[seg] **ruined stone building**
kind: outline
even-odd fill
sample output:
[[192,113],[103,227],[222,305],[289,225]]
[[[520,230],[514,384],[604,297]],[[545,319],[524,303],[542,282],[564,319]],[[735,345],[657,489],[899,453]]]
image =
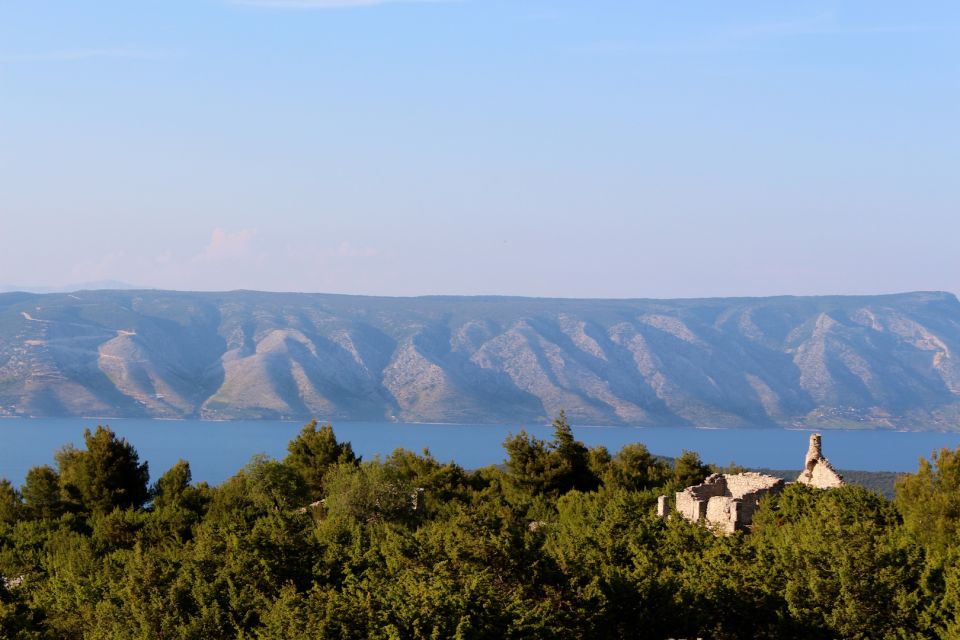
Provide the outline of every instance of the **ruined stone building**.
[[842,477],[822,454],[821,449],[821,434],[815,433],[810,436],[809,448],[805,458],[804,469],[798,477],[797,482],[824,489],[840,487],[844,484]]
[[[705,521],[717,530],[725,533],[748,529],[761,498],[782,490],[785,484],[782,479],[754,472],[737,474],[712,474],[702,484],[690,487],[676,493],[675,508],[678,513],[690,521],[697,522]],[[669,501],[666,496],[662,496],[658,505],[659,515],[666,515],[669,511]]]
[[[737,474],[712,474],[701,484],[689,487],[676,493],[673,507],[681,516],[693,522],[704,522],[719,532],[730,533],[740,530],[748,530],[761,499],[782,490],[786,484],[783,479],[754,472]],[[836,472],[821,452],[821,435],[817,433],[811,435],[803,473],[802,471],[797,481],[818,488],[827,489],[843,486],[842,476]],[[658,515],[666,518],[672,511],[669,496],[660,496],[658,500]]]

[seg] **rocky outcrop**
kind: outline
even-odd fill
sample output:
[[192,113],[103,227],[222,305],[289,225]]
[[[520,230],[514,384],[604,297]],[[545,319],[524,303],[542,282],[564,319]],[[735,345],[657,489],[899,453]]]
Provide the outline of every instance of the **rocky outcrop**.
[[578,300],[482,297],[391,298],[246,292],[194,293],[159,291],[80,291],[69,294],[0,293],[0,416],[76,416],[238,419],[264,418],[462,422],[544,422],[563,409],[576,423],[601,425],[762,427],[769,426],[957,429],[960,422],[960,302],[951,294],[934,292],[862,297],[794,297],[683,300]]
[[823,489],[828,489],[842,486],[844,482],[842,475],[837,472],[826,458],[822,454],[821,434],[815,433],[810,436],[809,446],[804,463],[804,469],[798,477],[797,482]]

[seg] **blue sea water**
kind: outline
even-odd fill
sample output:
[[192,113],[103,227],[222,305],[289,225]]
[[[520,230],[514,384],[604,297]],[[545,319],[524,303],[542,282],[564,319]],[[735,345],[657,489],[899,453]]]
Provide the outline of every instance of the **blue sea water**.
[[[82,428],[105,424],[134,445],[143,460],[148,460],[153,479],[181,459],[189,460],[195,480],[219,483],[234,474],[258,452],[281,459],[285,454],[288,441],[296,436],[303,423],[274,421],[122,420],[18,418],[0,420],[0,475],[19,485],[32,465],[52,464],[54,451],[68,443],[83,448]],[[744,466],[800,470],[810,431],[788,430],[603,427],[574,426],[575,437],[590,445],[605,445],[613,454],[626,443],[641,442],[658,455],[677,456],[685,449],[698,452],[705,461],[725,465],[733,461]],[[333,425],[338,439],[350,441],[357,453],[367,458],[387,455],[398,447],[420,452],[426,447],[440,461],[455,461],[468,469],[502,462],[505,456],[502,443],[509,434],[524,430],[546,440],[553,434],[549,425],[498,425],[338,422]],[[837,468],[876,471],[916,471],[919,457],[929,457],[935,449],[960,447],[960,433],[865,431],[824,431],[823,452]]]

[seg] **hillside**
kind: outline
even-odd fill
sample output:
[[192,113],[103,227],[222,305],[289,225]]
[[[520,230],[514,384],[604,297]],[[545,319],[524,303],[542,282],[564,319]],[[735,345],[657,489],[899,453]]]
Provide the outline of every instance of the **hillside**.
[[[897,478],[902,477],[902,473],[882,471],[866,471],[838,469],[847,485],[857,485],[879,494],[889,500],[895,500],[895,485]],[[787,483],[796,481],[798,474],[796,470],[779,470],[764,468],[755,468],[750,470],[784,479]]]
[[872,427],[922,429],[960,428],[960,303],[952,294],[931,292],[879,296],[656,300],[587,300],[478,297],[393,298],[248,292],[200,293],[161,291],[81,291],[68,294],[0,293],[0,415],[244,418],[304,418],[460,422],[514,422],[543,420],[564,408],[575,423],[640,425]]

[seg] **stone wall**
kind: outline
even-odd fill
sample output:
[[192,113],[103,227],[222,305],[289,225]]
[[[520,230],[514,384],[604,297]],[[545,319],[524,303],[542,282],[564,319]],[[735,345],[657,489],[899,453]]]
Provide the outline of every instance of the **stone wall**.
[[737,525],[741,522],[740,515],[741,500],[724,496],[711,497],[707,504],[706,516],[705,521],[717,530],[726,533],[732,533],[737,529]]
[[702,484],[690,487],[676,493],[676,511],[685,518],[694,522],[704,521],[710,526],[721,532],[728,533],[749,528],[761,498],[782,489],[785,484],[782,479],[753,472],[732,475],[712,474]]
[[712,497],[724,496],[727,490],[724,476],[720,474],[712,474],[702,484],[690,487],[676,493],[675,500],[676,510],[687,519],[693,521],[700,521],[706,516],[707,502]]
[[769,488],[772,481],[770,476],[754,472],[749,472],[733,475],[727,475],[726,479],[728,490],[731,496],[735,498],[740,498],[761,490]]

